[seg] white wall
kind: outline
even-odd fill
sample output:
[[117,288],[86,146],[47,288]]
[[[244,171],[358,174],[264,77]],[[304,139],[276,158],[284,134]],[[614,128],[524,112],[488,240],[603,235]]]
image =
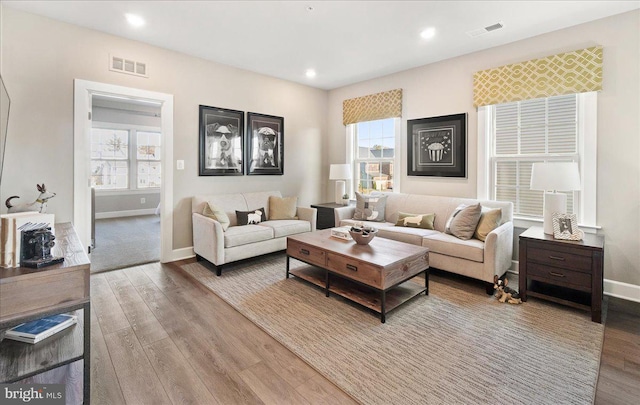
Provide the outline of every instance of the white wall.
[[[401,192],[466,197],[476,197],[477,113],[473,105],[472,74],[477,71],[596,45],[604,46],[603,90],[598,94],[598,179],[597,220],[606,239],[605,258],[605,278],[621,282],[640,285],[640,141],[640,10],[626,13],[498,47],[329,91],[327,152],[323,167],[323,178],[328,177],[328,164],[345,161],[345,129],[342,123],[342,101],[346,99],[398,88],[403,88],[402,139]],[[468,112],[468,179],[408,177],[406,154],[406,120],[411,119]],[[324,186],[325,196],[332,196],[331,184]]]
[[[285,195],[298,195],[301,206],[320,201],[322,138],[325,134],[327,92],[297,84],[238,69],[8,8],[0,5],[1,14],[0,69],[12,100],[6,159],[1,188],[3,195],[18,195],[33,199],[37,196],[35,184],[43,182],[58,195],[49,202],[49,212],[55,213],[57,222],[73,221],[73,82],[76,78],[166,93],[174,94],[174,158],[185,160],[185,170],[176,171],[174,161],[174,200],[173,249],[192,247],[190,205],[191,196],[202,193],[227,193],[278,189]],[[198,108],[200,104],[285,117],[284,176],[198,177]],[[149,79],[108,71],[108,59],[110,52],[147,63]]]

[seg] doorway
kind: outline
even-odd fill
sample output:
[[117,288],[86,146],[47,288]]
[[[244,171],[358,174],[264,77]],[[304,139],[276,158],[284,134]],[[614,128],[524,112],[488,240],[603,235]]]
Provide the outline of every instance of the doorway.
[[[161,175],[159,199],[158,205],[152,208],[159,213],[160,233],[160,262],[168,262],[173,260],[172,240],[173,204],[173,173],[172,169],[173,151],[173,95],[77,79],[74,82],[74,190],[74,226],[83,245],[87,247],[89,253],[92,249],[92,220],[93,216],[92,191],[99,173],[92,173],[100,166],[91,160],[92,146],[92,132],[94,128],[94,118],[100,117],[99,106],[106,104],[120,106],[130,104],[125,110],[136,104],[138,110],[144,110],[141,105],[160,110],[160,155],[159,166]],[[136,186],[152,180],[148,175],[143,182],[129,171],[120,181],[131,185],[132,180],[136,182]],[[129,190],[139,202],[148,197],[134,195],[145,191]],[[108,181],[115,185],[118,185],[117,169]],[[149,126],[141,125],[141,133],[147,131]],[[147,158],[147,169],[150,164]],[[150,147],[142,150],[150,151]],[[103,177],[101,183],[106,182]],[[150,169],[147,174],[152,174]]]

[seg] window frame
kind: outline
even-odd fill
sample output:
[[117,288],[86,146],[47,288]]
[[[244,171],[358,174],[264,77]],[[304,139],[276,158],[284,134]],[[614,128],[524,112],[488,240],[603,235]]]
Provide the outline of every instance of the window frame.
[[[129,143],[128,159],[122,161],[127,161],[129,166],[128,178],[129,188],[113,189],[100,189],[96,188],[96,195],[124,195],[147,194],[151,194],[160,192],[162,186],[143,188],[138,188],[137,177],[138,162],[144,162],[151,161],[156,162],[161,162],[162,156],[157,160],[137,159],[137,132],[159,132],[162,142],[162,132],[160,127],[129,124],[113,123],[101,121],[92,121],[92,128],[122,130],[128,131]],[[161,182],[164,180],[161,172]],[[89,157],[90,162],[95,160]],[[160,147],[162,148],[165,146],[161,144]]]
[[[579,163],[582,190],[575,194],[574,206],[578,208],[576,213],[578,218],[579,226],[589,233],[594,233],[599,227],[596,221],[597,163],[597,92],[578,93],[577,102],[577,125],[578,139],[576,154],[555,154],[545,157],[546,161],[565,160],[572,155],[576,156]],[[495,181],[495,160],[517,159],[527,161],[538,155],[511,157],[494,157],[492,152],[493,142],[493,116],[494,106],[480,106],[478,110],[478,150],[477,173],[477,194],[479,199],[494,199]],[[514,216],[514,225],[519,228],[527,228],[535,225],[539,226],[543,221],[542,217]]]
[[393,120],[394,136],[394,158],[359,158],[357,154],[358,149],[357,140],[357,126],[360,122],[349,124],[346,127],[346,162],[351,163],[352,177],[347,186],[347,191],[353,200],[355,197],[355,193],[358,189],[357,183],[358,179],[357,176],[360,163],[374,162],[373,163],[388,161],[393,165],[393,189],[390,191],[380,191],[390,193],[400,193],[400,185],[401,139],[401,127],[402,121],[401,117],[390,117],[377,120],[363,121],[364,122],[372,122],[386,120],[388,119]]

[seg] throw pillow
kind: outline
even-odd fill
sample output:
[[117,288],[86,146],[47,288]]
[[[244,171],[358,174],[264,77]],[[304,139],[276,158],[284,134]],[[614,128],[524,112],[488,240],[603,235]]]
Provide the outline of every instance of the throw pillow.
[[287,197],[281,198],[282,197],[269,196],[269,220],[286,220],[297,219],[299,218],[295,215],[297,211],[297,197]]
[[407,213],[399,212],[398,217],[398,222],[394,225],[398,226],[418,228],[433,230],[434,226],[435,215],[434,213],[428,214],[411,214]]
[[238,219],[238,225],[258,224],[266,220],[265,209],[263,208],[249,211],[236,211],[237,221]]
[[475,238],[480,240],[485,241],[488,234],[499,226],[501,222],[502,211],[500,208],[496,209],[490,209],[483,207],[479,221],[476,229],[474,235]]
[[356,208],[353,219],[378,222],[384,222],[385,218],[385,209],[387,196],[378,194],[374,195],[366,195],[356,192]]
[[481,204],[479,203],[470,206],[462,205],[458,206],[447,222],[445,229],[445,233],[451,234],[463,240],[468,240],[472,238],[479,221],[481,213]]
[[230,224],[230,220],[226,213],[220,208],[210,203],[206,203],[202,215],[208,217],[217,221],[222,225],[223,231],[227,230]]

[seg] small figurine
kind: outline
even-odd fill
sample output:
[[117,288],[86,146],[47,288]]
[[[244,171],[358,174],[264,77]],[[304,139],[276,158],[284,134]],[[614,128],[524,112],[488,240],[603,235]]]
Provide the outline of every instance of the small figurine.
[[40,193],[38,197],[35,201],[31,203],[27,203],[16,205],[12,205],[9,201],[15,198],[21,198],[18,196],[12,196],[7,199],[5,203],[8,209],[8,213],[26,212],[31,211],[36,211],[40,213],[46,213],[48,200],[56,196],[56,193],[47,192],[44,182],[42,185],[37,184],[37,188]]
[[508,284],[508,278],[500,279],[496,274],[494,277],[494,289],[497,291],[495,295],[499,302],[507,302],[511,304],[521,304],[522,302],[519,293],[515,290],[507,286]]

